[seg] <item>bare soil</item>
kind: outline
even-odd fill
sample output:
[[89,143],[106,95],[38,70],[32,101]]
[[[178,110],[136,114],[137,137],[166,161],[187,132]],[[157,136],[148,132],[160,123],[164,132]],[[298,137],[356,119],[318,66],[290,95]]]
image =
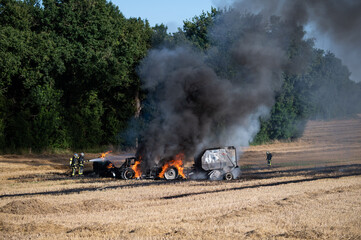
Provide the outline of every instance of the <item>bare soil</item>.
[[[223,181],[176,181],[172,182],[149,180],[120,180],[108,178],[98,178],[91,175],[91,165],[87,164],[85,177],[70,178],[68,166],[70,156],[64,155],[6,155],[0,156],[0,239],[206,239],[361,239],[361,115],[350,119],[327,121],[310,121],[302,138],[293,142],[280,142],[241,149],[240,163],[242,170],[241,179],[227,182]],[[272,167],[266,166],[265,151],[271,151],[273,155]],[[96,158],[96,154],[86,157]]]

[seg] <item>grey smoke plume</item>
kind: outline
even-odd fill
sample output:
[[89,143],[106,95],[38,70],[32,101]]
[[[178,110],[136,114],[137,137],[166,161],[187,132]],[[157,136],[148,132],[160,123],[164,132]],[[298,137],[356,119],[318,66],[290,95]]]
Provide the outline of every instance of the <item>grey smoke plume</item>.
[[[209,34],[213,47],[202,53],[186,45],[171,49],[152,50],[143,62],[139,71],[144,88],[152,100],[158,107],[158,113],[145,132],[137,154],[142,156],[142,166],[147,169],[162,159],[171,157],[181,152],[189,158],[204,148],[228,145],[247,146],[260,129],[259,117],[267,115],[274,102],[275,95],[282,85],[282,72],[291,73],[301,73],[309,62],[307,48],[300,49],[299,53],[290,58],[285,51],[293,40],[299,41],[304,37],[303,24],[312,24],[317,31],[329,36],[338,50],[339,55],[350,68],[355,80],[360,79],[359,60],[361,55],[360,40],[361,2],[350,0],[330,0],[326,1],[316,0],[240,0],[232,3],[233,10],[226,11],[218,16]],[[281,16],[281,21],[273,16]]]
[[[296,25],[309,25],[313,30],[309,35],[315,38],[319,41],[316,41],[316,46],[329,48],[333,52],[342,59],[343,63],[351,70],[351,79],[357,82],[361,82],[361,70],[360,66],[361,52],[361,0],[239,0],[233,2],[232,7],[245,11],[246,10],[255,13],[261,13],[265,17],[273,15],[281,16],[285,20],[291,21]],[[222,4],[218,0],[217,4]],[[321,43],[326,42],[326,45]]]
[[[181,152],[187,157],[191,157],[201,149],[226,145],[247,146],[259,130],[259,117],[267,115],[274,102],[275,93],[282,85],[282,72],[287,65],[285,53],[276,39],[271,37],[268,29],[268,23],[259,16],[243,14],[237,11],[230,11],[220,17],[216,22],[211,34],[215,46],[204,54],[187,46],[178,47],[174,49],[168,49],[152,50],[143,62],[140,68],[140,75],[143,82],[144,89],[156,97],[152,100],[158,104],[159,112],[155,119],[151,122],[146,132],[141,146],[138,150],[138,155],[142,155],[143,163],[143,168],[148,168],[161,159],[171,157]],[[233,73],[227,76],[220,76],[226,68]]]

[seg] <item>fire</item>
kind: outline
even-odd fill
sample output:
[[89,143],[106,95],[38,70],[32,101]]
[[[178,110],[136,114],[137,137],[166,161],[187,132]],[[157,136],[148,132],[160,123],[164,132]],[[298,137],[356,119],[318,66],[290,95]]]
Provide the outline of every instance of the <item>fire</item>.
[[184,173],[183,170],[184,170],[183,163],[184,155],[183,153],[179,153],[174,159],[169,161],[163,165],[161,173],[159,175],[160,178],[164,178],[164,174],[168,168],[173,167],[174,167],[177,169],[178,173],[181,177],[185,179],[186,178]]
[[98,158],[102,158],[104,161],[105,156],[112,152],[113,151],[108,151],[104,153],[101,153],[101,156]]
[[134,164],[131,168],[134,170],[135,173],[134,178],[140,178],[140,177],[142,173],[140,168],[141,158],[140,156],[140,158],[137,162],[136,160]]
[[112,163],[109,163],[106,167],[107,169],[111,169],[115,167],[114,166]]

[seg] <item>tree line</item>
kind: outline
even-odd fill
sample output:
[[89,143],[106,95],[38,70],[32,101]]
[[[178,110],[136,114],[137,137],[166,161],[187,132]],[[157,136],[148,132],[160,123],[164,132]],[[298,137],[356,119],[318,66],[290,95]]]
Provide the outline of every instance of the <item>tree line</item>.
[[[226,10],[213,9],[184,22],[183,28],[172,34],[167,33],[167,27],[163,25],[150,26],[147,20],[139,18],[125,18],[118,7],[105,0],[45,0],[41,1],[33,0],[0,0],[0,149],[4,152],[13,152],[19,149],[29,149],[36,151],[55,149],[81,149],[97,147],[111,144],[118,146],[133,146],[140,130],[150,121],[156,112],[156,105],[146,101],[148,93],[141,90],[141,82],[137,74],[137,67],[150,48],[171,47],[187,43],[202,52],[217,44],[209,39],[209,30],[213,24]],[[281,90],[276,94],[276,102],[268,118],[261,119],[261,130],[253,142],[258,143],[276,139],[287,139],[300,136],[306,120],[312,118],[331,118],[360,112],[361,85],[349,80],[349,70],[331,53],[315,48],[312,40],[304,40],[305,30],[301,27],[293,31],[292,39],[284,40],[284,46],[291,65],[297,65],[300,61],[306,62],[305,67],[296,74],[287,72],[283,74],[284,82]],[[219,68],[216,60],[227,61],[227,45],[210,63],[220,76],[228,77],[232,75],[232,65],[228,68]],[[284,28],[282,20],[275,17],[272,21],[272,27],[282,37],[282,31],[292,31]],[[144,102],[139,118],[134,118],[139,112],[139,101]]]

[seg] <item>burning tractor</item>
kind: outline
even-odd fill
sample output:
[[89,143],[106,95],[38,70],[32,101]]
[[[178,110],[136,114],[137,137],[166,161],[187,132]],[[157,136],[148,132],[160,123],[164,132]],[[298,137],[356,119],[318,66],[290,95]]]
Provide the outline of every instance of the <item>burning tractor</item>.
[[[93,169],[94,173],[102,177],[110,177],[122,179],[128,180],[127,179],[140,178],[140,162],[137,158],[128,155],[124,156],[120,156],[119,158],[111,157],[106,157],[105,158],[106,154],[96,159],[89,160],[89,162],[93,162]],[[115,165],[119,165],[120,162],[120,166],[118,167]]]
[[133,155],[106,156],[111,152],[104,153],[98,158],[90,160],[88,161],[93,163],[93,172],[97,175],[103,177],[110,177],[122,179],[140,179],[138,178],[147,179],[163,179],[170,180],[181,179],[185,179],[186,177],[183,171],[183,154],[179,154],[173,159],[163,159],[159,165],[155,165],[147,171],[143,173],[140,168],[141,158],[137,158]]

